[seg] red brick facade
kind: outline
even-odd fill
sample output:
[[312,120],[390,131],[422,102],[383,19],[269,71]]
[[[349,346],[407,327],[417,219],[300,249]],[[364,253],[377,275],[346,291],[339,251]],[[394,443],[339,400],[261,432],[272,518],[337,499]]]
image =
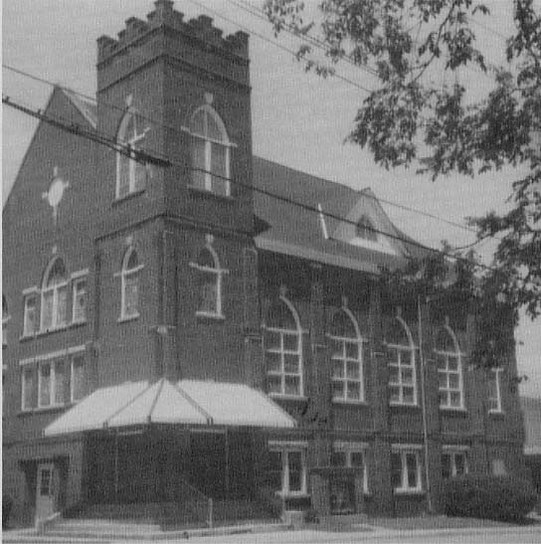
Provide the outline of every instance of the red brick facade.
[[[267,392],[298,421],[295,430],[253,430],[253,487],[266,486],[275,451],[288,452],[290,490],[297,486],[294,465],[301,458],[306,486],[286,498],[292,508],[316,506],[331,509],[329,483],[324,468],[342,462],[353,465],[356,451],[364,456],[363,478],[355,478],[358,510],[398,515],[428,509],[438,510],[444,462],[456,467],[455,453],[466,452],[469,472],[500,470],[519,475],[523,472],[521,414],[514,380],[517,366],[512,352],[499,380],[500,409],[490,410],[485,372],[475,368],[467,355],[475,334],[474,319],[460,304],[444,308],[436,302],[391,301],[374,272],[363,272],[363,253],[342,250],[359,265],[347,266],[327,260],[263,246],[258,235],[266,231],[251,187],[256,173],[265,177],[269,167],[252,157],[248,38],[243,32],[224,39],[206,16],[186,23],[167,0],[159,0],[147,23],[130,18],[118,41],[105,37],[99,39],[97,111],[61,89],[54,90],[46,113],[114,138],[127,111],[137,110],[146,125],[145,148],[172,163],[167,168],[154,163],[145,168],[144,187],[123,198],[115,198],[118,156],[113,150],[44,123],[39,124],[3,213],[3,292],[7,303],[6,342],[3,352],[4,398],[3,429],[3,490],[14,499],[14,516],[31,523],[36,503],[36,472],[39,462],[52,461],[59,471],[61,484],[56,509],[66,509],[90,500],[92,446],[84,433],[44,439],[43,429],[73,405],[75,383],[87,393],[129,381],[194,379],[244,383]],[[193,187],[190,124],[192,113],[206,104],[220,114],[229,139],[230,196],[221,196]],[[293,395],[272,395],[269,367],[271,308],[283,296],[294,309],[300,323],[300,390],[295,369],[289,377],[276,373]],[[334,318],[344,307],[357,323],[361,341],[357,358],[362,358],[361,397],[354,402],[332,401],[334,387],[340,387],[331,331]],[[35,291],[39,316],[46,268],[57,256],[63,260],[67,275],[65,323],[56,330],[24,334],[24,297]],[[393,353],[385,334],[396,316],[399,305],[413,342],[415,403],[392,404],[389,384]],[[461,350],[461,407],[440,408],[439,376],[433,343],[447,316]],[[198,258],[205,247],[219,260],[222,310],[210,316],[200,311]],[[123,262],[128,251],[137,252],[138,315],[122,316]],[[86,278],[86,321],[73,324],[74,284],[78,278]],[[54,176],[68,182],[55,215],[45,196]],[[84,353],[84,379],[74,373],[71,360],[76,353]],[[173,429],[169,433],[180,445],[188,442],[183,430]],[[25,368],[27,384],[27,407],[22,399]],[[360,381],[341,377],[346,389]],[[57,398],[50,402],[50,389],[55,379]],[[275,228],[291,220],[277,215]],[[50,364],[54,379],[39,366]],[[424,376],[419,354],[423,354],[426,370]],[[423,395],[427,416],[423,425]],[[290,228],[283,236],[294,238]],[[59,358],[65,366],[53,367]]]

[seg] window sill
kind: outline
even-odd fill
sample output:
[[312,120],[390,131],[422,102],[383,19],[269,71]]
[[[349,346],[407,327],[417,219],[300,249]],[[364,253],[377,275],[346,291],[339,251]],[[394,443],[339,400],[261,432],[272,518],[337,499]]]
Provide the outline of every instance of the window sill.
[[269,397],[279,400],[295,401],[304,402],[308,401],[308,397],[304,396],[291,395],[287,395],[279,393],[268,393]]
[[126,195],[119,197],[115,197],[115,198],[112,203],[114,207],[119,205],[127,201],[137,197],[143,194],[146,190],[147,189],[142,189],[135,191],[131,192]]
[[368,406],[367,402],[363,400],[343,399],[332,399],[332,403],[338,405],[343,405],[362,406]]
[[86,320],[82,320],[76,321],[71,323],[69,327],[71,328],[75,328],[83,326],[87,324],[87,320],[85,319]]
[[34,333],[30,334],[25,334],[19,337],[19,342],[26,342],[36,338],[37,337],[37,333]]
[[140,315],[139,313],[136,314],[128,316],[124,316],[120,317],[117,319],[117,323],[124,323],[132,321],[139,319]]
[[227,202],[233,202],[234,198],[230,195],[225,195],[216,193],[210,190],[204,189],[194,185],[190,184],[186,187],[194,194],[200,195],[203,197],[208,197],[213,198]]
[[40,337],[44,336],[58,332],[67,330],[69,326],[68,324],[40,331],[37,332],[35,336]]
[[283,499],[305,499],[310,497],[310,496],[306,491],[298,492],[288,492],[280,491],[275,494]]
[[417,496],[424,495],[425,491],[421,489],[394,489],[394,494],[400,496],[404,496],[413,495]]
[[420,410],[420,407],[421,408],[419,404],[406,404],[394,402],[390,402],[389,404],[390,408],[395,409],[404,409],[409,410],[411,409],[416,410]]
[[462,407],[463,408],[446,407],[440,406],[439,408],[442,414],[448,415],[451,416],[464,417],[468,415],[468,411],[467,409]]
[[223,314],[206,312],[197,311],[195,316],[199,319],[204,320],[210,320],[221,321],[225,320],[225,316]]
[[20,410],[17,415],[23,417],[29,415],[45,413],[49,413],[58,412],[63,410],[71,406],[69,402],[68,404],[60,404],[44,407],[38,407]]
[[504,410],[489,410],[488,413],[488,415],[496,418],[503,418],[505,415],[506,414],[502,411]]

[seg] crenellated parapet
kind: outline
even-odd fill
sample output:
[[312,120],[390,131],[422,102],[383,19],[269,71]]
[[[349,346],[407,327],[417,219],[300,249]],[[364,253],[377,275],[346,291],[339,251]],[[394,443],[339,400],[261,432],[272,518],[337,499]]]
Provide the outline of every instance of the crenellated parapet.
[[222,30],[214,26],[212,18],[202,15],[188,21],[184,21],[184,14],[173,9],[173,0],[156,0],[155,5],[155,10],[147,15],[147,22],[132,16],[125,23],[125,28],[118,33],[117,39],[102,35],[98,40],[98,66],[115,56],[123,53],[128,49],[141,44],[145,37],[159,29],[170,29],[193,41],[197,41],[209,48],[220,50],[225,54],[233,55],[248,60],[248,34],[241,31],[224,37]]

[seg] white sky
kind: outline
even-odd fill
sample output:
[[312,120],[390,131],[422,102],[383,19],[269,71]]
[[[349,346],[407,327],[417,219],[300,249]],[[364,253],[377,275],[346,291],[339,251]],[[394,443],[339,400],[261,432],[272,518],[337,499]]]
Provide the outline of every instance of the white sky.
[[[415,174],[415,169],[387,171],[375,166],[369,155],[358,147],[342,143],[351,129],[355,112],[367,93],[352,85],[337,79],[323,80],[314,75],[306,74],[290,54],[252,34],[250,38],[253,144],[255,154],[300,170],[358,188],[370,186],[379,198],[415,208],[454,222],[463,223],[465,217],[482,215],[490,210],[502,210],[510,193],[510,183],[518,174],[510,170],[494,173],[473,179],[453,175],[433,182]],[[96,87],[96,39],[103,34],[115,37],[131,15],[144,19],[153,8],[152,0],[19,0],[3,3],[2,30],[3,63],[92,96]],[[33,119],[8,107],[2,107],[2,169],[4,202],[37,124]],[[214,18],[215,24],[227,33],[237,31],[239,27],[218,17],[217,13],[274,41],[270,25],[248,14],[227,0],[177,0],[174,7],[188,18],[204,13]],[[453,226],[387,205],[386,210],[397,225],[420,242],[437,247],[443,238],[459,246],[473,240],[472,234]],[[524,319],[517,331],[519,372],[530,377],[522,387],[522,393],[541,396],[541,318],[534,323]],[[473,27],[483,42],[490,62],[498,62],[503,58],[504,40],[500,34],[509,35],[511,31],[511,0],[489,0],[492,16],[481,20],[490,30],[477,25]],[[14,74],[4,69],[2,73],[2,91],[16,101],[38,108],[45,106],[52,87]],[[489,78],[474,70],[464,70],[460,77],[474,97],[482,94],[490,83]],[[339,72],[362,87],[373,88],[376,83],[373,77],[358,68],[347,65],[337,67]],[[281,45],[295,50],[295,43],[286,35],[277,39]],[[490,252],[490,244],[484,244],[483,252]],[[260,6],[263,0],[253,1],[253,5]],[[307,2],[312,8],[316,0]]]

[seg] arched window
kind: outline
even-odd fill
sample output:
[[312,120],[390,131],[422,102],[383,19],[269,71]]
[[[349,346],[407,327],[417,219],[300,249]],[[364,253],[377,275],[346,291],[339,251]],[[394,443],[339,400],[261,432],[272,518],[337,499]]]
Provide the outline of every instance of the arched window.
[[364,401],[362,343],[357,323],[350,311],[343,309],[336,313],[332,320],[330,334],[331,348],[333,401]]
[[[116,198],[122,198],[130,194],[144,189],[146,182],[146,165],[140,161],[136,160],[134,152],[131,157],[127,154],[117,153],[117,173]],[[132,150],[138,150],[142,148],[148,128],[140,114],[130,109],[124,116],[119,128],[117,139],[123,146],[127,146]]]
[[391,322],[386,332],[386,342],[388,351],[389,363],[389,378],[390,400],[391,404],[417,405],[417,386],[415,356],[415,349],[410,330],[402,318],[396,317]]
[[208,104],[195,111],[190,121],[190,131],[192,138],[192,149],[193,185],[199,189],[205,190],[220,195],[230,196],[230,142],[223,122],[215,110]]
[[44,331],[66,326],[67,322],[67,292],[68,276],[63,262],[61,258],[55,258],[49,265],[44,276],[41,293],[41,330]]
[[356,237],[366,240],[377,242],[377,233],[373,224],[371,220],[364,214],[358,221],[356,225]]
[[298,316],[292,304],[282,295],[271,307],[268,312],[265,325],[265,347],[268,393],[277,395],[303,396],[302,333]]
[[139,282],[140,270],[144,267],[139,263],[139,259],[135,249],[131,247],[126,251],[122,264],[121,277],[121,320],[135,318],[139,316],[139,291],[140,289]]
[[221,268],[218,256],[215,250],[209,244],[200,251],[197,261],[190,264],[198,271],[198,291],[199,297],[197,309],[197,315],[222,318],[222,292],[223,274],[227,271]]
[[461,355],[458,343],[456,337],[450,327],[445,326],[440,328],[435,338],[435,353],[438,371],[438,381],[439,399],[440,407],[445,408],[464,408],[463,380]]

